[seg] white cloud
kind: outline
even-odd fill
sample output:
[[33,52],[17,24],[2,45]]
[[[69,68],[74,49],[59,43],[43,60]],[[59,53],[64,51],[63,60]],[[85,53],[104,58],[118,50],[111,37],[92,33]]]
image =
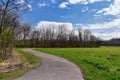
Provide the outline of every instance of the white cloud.
[[95,29],[93,30],[98,29],[105,29],[116,28],[120,28],[120,19],[115,19],[109,22],[98,23],[92,24],[83,25],[81,24],[75,24],[82,27],[85,29]]
[[[20,6],[26,5],[27,8],[29,8],[29,11],[32,11],[32,7],[28,2],[27,4],[25,0],[18,0],[17,3],[21,5]],[[22,11],[22,8],[21,9]]]
[[52,3],[56,3],[56,0],[51,0]]
[[89,3],[92,3],[105,1],[110,2],[112,0],[88,0]]
[[120,16],[120,0],[114,0],[114,2],[108,7],[101,10],[97,12],[97,14],[110,15],[116,16]]
[[[120,30],[119,32],[120,28],[120,19],[115,19],[109,22],[98,23],[92,24],[85,24],[87,25],[79,24],[75,24],[78,26],[82,27],[84,29],[88,29],[92,30],[93,35],[94,35],[103,39],[107,40],[113,38],[120,38]],[[115,29],[119,29],[116,31],[114,29]],[[110,32],[103,31],[106,30]],[[112,29],[113,29],[115,31],[112,31]],[[97,34],[96,32],[97,29]]]
[[70,3],[66,2],[64,2],[60,4],[59,7],[62,8],[69,8],[66,6]]
[[39,8],[47,6],[47,4],[45,3],[38,3]]
[[77,3],[84,4],[88,4],[88,0],[69,0],[69,3],[72,4],[79,4]]
[[31,12],[32,10],[32,6],[29,4],[27,4],[28,7]]
[[61,5],[61,8],[65,8],[69,5],[81,4],[84,5],[91,4],[96,2],[107,1],[112,1],[110,0],[68,0],[68,2],[63,2],[59,5]]
[[[58,1],[56,0],[49,0],[52,2],[47,2],[43,1],[45,2],[39,2],[38,4],[39,9],[40,8],[48,6],[50,6]],[[52,7],[53,7],[53,6],[52,5]]]
[[[99,37],[106,40],[113,38],[120,38],[120,34],[119,30],[115,31],[116,30],[108,32],[104,31],[104,29],[106,29],[110,30],[112,28],[116,28],[120,29],[120,25],[119,22],[120,24],[120,19],[116,19],[110,22],[101,23],[95,24],[81,25],[83,24],[75,24],[78,25],[84,29],[88,29],[92,30],[92,34],[96,36],[97,37]],[[38,23],[35,27],[35,29],[39,30],[37,29],[44,29],[53,28],[56,30],[54,31],[59,31],[59,26],[64,25],[65,25],[64,28],[65,26],[67,30],[72,31],[70,30],[75,30],[73,27],[72,23],[66,22],[61,22],[47,21],[42,21],[38,22]],[[75,34],[78,34],[78,31],[75,31]],[[96,32],[97,29],[97,34]]]
[[93,35],[96,35],[94,36],[99,37],[105,40],[108,40],[114,38],[120,38],[120,32],[118,31],[114,31],[110,33],[104,33],[106,32],[102,33],[97,32],[99,33],[93,33]]
[[72,23],[67,22],[61,23],[63,22],[56,22],[44,21],[40,21],[40,23],[39,21],[35,27],[37,29],[41,29],[42,28],[43,29],[50,28],[54,27],[57,31],[59,27],[61,25],[65,25],[66,29],[71,30],[73,30],[73,26]]
[[72,4],[84,4],[82,5],[91,4],[97,2],[107,1],[108,2],[112,0],[69,0],[69,3]]
[[84,12],[88,11],[88,7],[87,6],[82,8],[82,12]]

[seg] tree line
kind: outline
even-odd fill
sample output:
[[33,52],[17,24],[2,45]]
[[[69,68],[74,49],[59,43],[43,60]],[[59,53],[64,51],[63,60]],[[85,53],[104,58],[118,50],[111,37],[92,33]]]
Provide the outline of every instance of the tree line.
[[120,38],[112,38],[111,40],[103,41],[101,42],[101,46],[120,46]]
[[[67,28],[65,24],[63,24],[58,26],[52,25],[53,26],[49,26],[45,28],[44,27],[44,26],[41,27],[37,29],[31,29],[30,25],[28,24],[25,24],[21,25],[21,26],[19,30],[20,33],[18,34],[16,38],[17,42],[16,47],[98,47],[100,44],[99,38],[98,38],[91,34],[90,30],[86,29],[86,30],[81,29],[83,28],[77,28],[79,29],[75,31],[76,30],[70,30]],[[77,31],[77,33],[75,32]],[[56,28],[57,27],[57,30]]]

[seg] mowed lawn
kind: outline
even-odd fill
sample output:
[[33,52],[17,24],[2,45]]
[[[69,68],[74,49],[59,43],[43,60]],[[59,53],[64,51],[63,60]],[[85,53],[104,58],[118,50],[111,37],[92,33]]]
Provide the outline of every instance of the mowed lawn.
[[120,47],[103,47],[99,48],[39,48],[33,49],[41,52],[43,52],[51,54],[58,56],[63,57],[76,64],[82,71],[84,75],[85,79],[86,80],[120,80]]

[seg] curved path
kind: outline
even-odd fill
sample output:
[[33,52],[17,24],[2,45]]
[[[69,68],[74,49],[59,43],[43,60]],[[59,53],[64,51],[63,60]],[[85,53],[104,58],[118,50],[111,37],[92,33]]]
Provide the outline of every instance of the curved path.
[[37,56],[41,59],[41,65],[39,67],[28,72],[23,76],[17,79],[14,80],[84,80],[83,77],[83,76],[80,70],[77,66],[65,59],[58,57],[48,54],[47,54],[40,52],[34,51],[30,49],[23,49],[26,51]]

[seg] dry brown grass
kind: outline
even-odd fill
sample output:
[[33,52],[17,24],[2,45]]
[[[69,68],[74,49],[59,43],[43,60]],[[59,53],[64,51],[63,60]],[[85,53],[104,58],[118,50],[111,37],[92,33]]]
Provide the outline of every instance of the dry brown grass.
[[9,72],[17,70],[22,68],[23,66],[23,64],[22,64],[20,55],[19,55],[14,52],[13,56],[8,59],[5,61],[0,63],[0,74]]

